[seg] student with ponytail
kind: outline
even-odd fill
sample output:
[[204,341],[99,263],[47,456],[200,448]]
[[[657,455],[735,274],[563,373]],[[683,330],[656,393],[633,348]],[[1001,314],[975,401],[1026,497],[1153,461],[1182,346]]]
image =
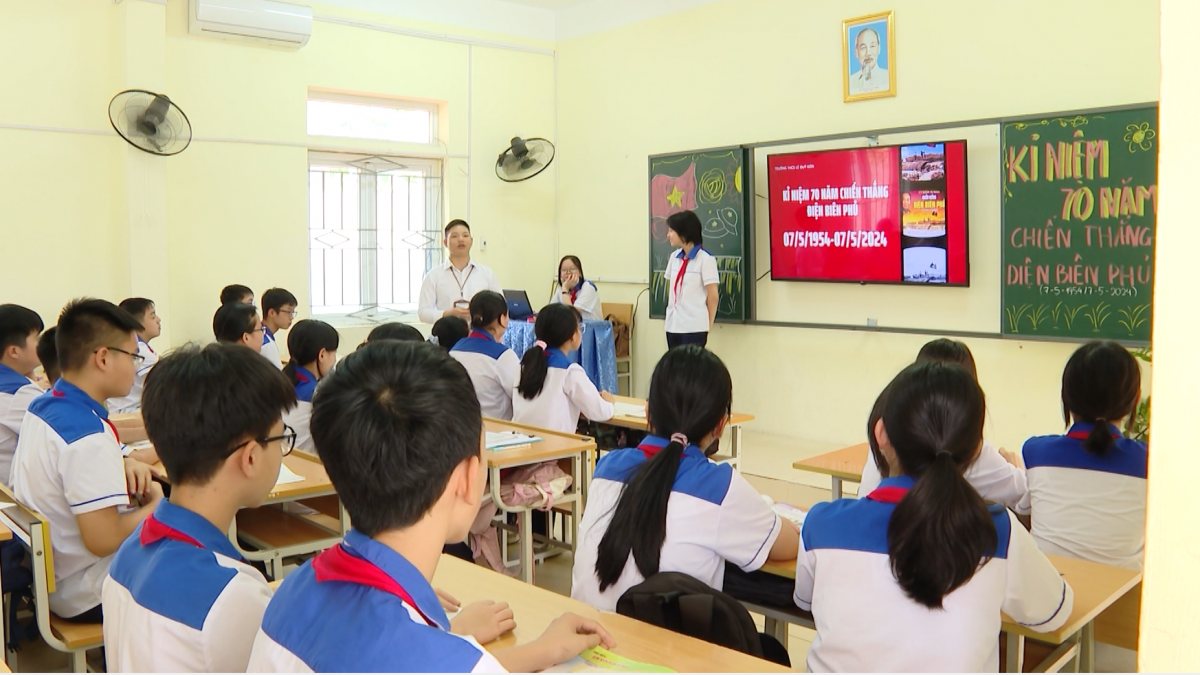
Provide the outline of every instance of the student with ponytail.
[[592,421],[603,422],[612,418],[614,410],[612,393],[599,391],[579,364],[571,362],[566,355],[580,348],[582,341],[580,326],[581,314],[575,307],[565,304],[550,304],[538,313],[534,329],[538,341],[526,351],[521,361],[520,378],[513,396],[513,422],[568,433],[576,433],[581,413]]
[[513,413],[513,388],[520,375],[520,363],[515,353],[501,342],[509,322],[507,302],[500,293],[484,289],[473,296],[469,305],[471,333],[451,348],[450,355],[462,364],[467,371],[474,386],[484,417],[511,421]]
[[[1027,496],[1027,484],[1025,471],[1013,453],[992,444],[985,438],[980,452],[963,475],[985,500],[1014,508]],[[932,361],[959,364],[978,380],[975,362],[967,345],[959,341],[942,338],[931,341],[923,346],[917,357],[917,362]],[[878,462],[878,458],[872,456],[864,467],[859,494],[867,494],[879,486],[886,471]],[[878,407],[873,411],[867,427],[868,440],[874,445],[873,427],[882,414]]]
[[695,344],[669,350],[654,369],[646,408],[650,432],[639,447],[612,451],[598,461],[581,526],[572,575],[572,597],[606,611],[614,611],[619,598],[632,587],[658,572],[682,572],[721,591],[726,560],[748,572],[757,570],[768,560],[790,561],[797,555],[798,534],[794,526],[777,516],[752,486],[728,464],[717,464],[709,458],[714,440],[720,437],[728,421],[732,402],[732,380],[721,359]]
[[1136,359],[1123,347],[1114,341],[1093,341],[1079,348],[1070,358],[1063,373],[1061,398],[1064,423],[1070,426],[1065,435],[1033,437],[1024,444],[1023,452],[1030,492],[1016,510],[1023,515],[1031,515],[1031,533],[1042,551],[1130,569],[1142,570],[1145,535],[1146,489],[1148,450],[1145,443],[1123,437],[1118,425],[1135,412],[1141,397],[1140,372]]
[[808,656],[809,672],[921,671],[996,672],[999,664],[998,643],[1002,610],[1015,621],[1042,631],[1054,630],[1067,621],[1073,605],[1073,592],[1013,515],[998,505],[990,509],[962,474],[980,451],[985,410],[984,395],[970,373],[957,365],[921,361],[900,372],[881,397],[882,418],[874,425],[875,451],[884,457],[889,477],[863,499],[846,499],[815,505],[804,520],[797,564],[795,603],[815,616],[817,632]]
[[339,333],[329,324],[319,320],[300,320],[290,330],[287,337],[289,360],[283,371],[295,389],[297,406],[284,413],[284,423],[296,431],[295,449],[315,453],[310,426],[313,395],[320,380],[329,375],[337,359],[337,351],[339,344]]

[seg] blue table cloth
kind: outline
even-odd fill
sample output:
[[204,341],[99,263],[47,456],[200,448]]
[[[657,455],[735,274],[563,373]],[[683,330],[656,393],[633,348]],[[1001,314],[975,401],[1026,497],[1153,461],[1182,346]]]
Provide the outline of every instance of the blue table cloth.
[[[582,330],[582,342],[581,349],[568,354],[568,358],[581,365],[592,382],[601,390],[616,394],[618,390],[614,335],[611,323],[607,321],[584,320]],[[526,321],[510,321],[502,342],[514,351],[519,359],[536,341],[534,324]]]

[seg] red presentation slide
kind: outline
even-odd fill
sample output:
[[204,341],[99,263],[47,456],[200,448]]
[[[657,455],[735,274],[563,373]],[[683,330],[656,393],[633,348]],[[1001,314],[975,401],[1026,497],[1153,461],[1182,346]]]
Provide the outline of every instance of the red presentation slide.
[[768,174],[772,279],[792,280],[959,285],[969,284],[967,225],[965,141],[918,144],[768,156]]

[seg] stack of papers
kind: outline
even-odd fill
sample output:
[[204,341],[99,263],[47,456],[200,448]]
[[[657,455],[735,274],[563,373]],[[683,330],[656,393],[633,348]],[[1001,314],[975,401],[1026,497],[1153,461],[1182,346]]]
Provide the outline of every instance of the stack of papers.
[[297,474],[290,470],[285,464],[281,464],[280,469],[279,476],[276,483],[276,488],[288,484],[305,481],[304,477]]
[[798,526],[802,526],[806,516],[806,511],[787,504],[777,503],[772,508],[776,514]]
[[642,418],[646,418],[645,406],[619,402],[614,405],[614,416],[624,416]]
[[485,433],[485,447],[489,450],[496,450],[515,446],[526,445],[543,440],[538,437],[515,432],[491,432],[489,431]]

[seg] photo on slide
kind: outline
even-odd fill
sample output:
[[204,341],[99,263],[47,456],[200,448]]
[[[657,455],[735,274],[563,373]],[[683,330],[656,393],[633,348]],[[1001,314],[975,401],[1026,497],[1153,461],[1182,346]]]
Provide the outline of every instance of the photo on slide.
[[947,283],[948,236],[947,223],[946,161],[944,143],[904,146],[900,148],[901,176],[902,273],[904,282],[942,284]]

